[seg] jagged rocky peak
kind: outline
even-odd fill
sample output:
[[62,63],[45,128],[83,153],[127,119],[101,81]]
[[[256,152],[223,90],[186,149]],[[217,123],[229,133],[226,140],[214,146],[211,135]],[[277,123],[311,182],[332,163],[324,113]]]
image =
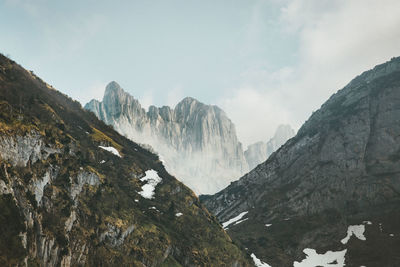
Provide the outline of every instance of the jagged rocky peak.
[[272,266],[305,266],[313,258],[341,254],[340,258],[334,257],[329,262],[341,262],[341,266],[400,266],[398,251],[400,247],[400,123],[400,58],[396,58],[360,75],[331,97],[308,119],[295,136],[288,141],[264,162],[220,192],[212,196],[203,196],[203,202],[223,223],[243,214],[240,225],[226,224],[233,239],[241,243],[260,258]]
[[169,171],[180,179],[197,193],[214,193],[228,185],[232,181],[238,178],[249,169],[243,153],[242,145],[237,139],[235,126],[222,110],[216,106],[205,104],[191,97],[187,97],[182,100],[173,108],[166,106],[160,107],[150,106],[147,112],[142,108],[137,100],[126,92],[116,83],[112,82],[108,85],[102,102],[90,102],[84,107],[94,112],[96,116],[112,126],[122,134],[137,142],[150,145],[159,153]]
[[[119,134],[91,113],[83,109],[80,104],[45,84],[40,79],[0,54],[0,266],[63,266],[232,266],[243,267],[251,266],[251,259],[234,244],[215,219],[201,204],[193,192],[166,171],[158,156]],[[116,85],[110,84],[106,97],[116,99],[130,99]],[[129,102],[122,109],[121,117],[132,110]],[[103,102],[96,106],[106,115],[110,115]]]
[[110,96],[111,95],[122,96],[127,94],[125,92],[118,83],[114,81],[111,81],[106,87],[104,95],[104,98],[106,98]]
[[270,155],[286,142],[288,139],[292,138],[295,134],[295,132],[290,125],[286,124],[283,124],[278,126],[273,137],[267,142],[267,152],[268,156]]
[[262,141],[249,145],[247,149],[244,153],[247,162],[250,170],[257,166],[259,164],[263,162],[274,152],[281,147],[284,143],[295,135],[295,132],[290,125],[286,124],[282,124],[277,127],[273,137],[269,141],[265,142]]

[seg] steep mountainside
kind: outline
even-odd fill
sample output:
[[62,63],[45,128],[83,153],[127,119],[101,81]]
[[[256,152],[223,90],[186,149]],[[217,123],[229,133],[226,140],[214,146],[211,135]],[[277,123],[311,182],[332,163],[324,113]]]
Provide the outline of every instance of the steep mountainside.
[[86,111],[76,102],[52,88],[34,75],[0,54],[0,266],[250,266],[248,257],[234,245],[215,219],[200,203],[192,191],[167,173],[157,156],[122,136],[99,120],[91,113]]
[[[295,137],[291,139],[276,152],[271,155],[268,160],[222,191],[212,196],[206,196],[202,199],[208,208],[223,222],[240,215],[241,222],[234,224],[224,224],[231,236],[264,261],[273,266],[294,266],[312,266],[317,266],[309,261],[328,251],[333,251],[320,258],[335,264],[330,266],[343,266],[342,260],[348,266],[400,266],[400,153],[400,57],[392,60],[360,75],[331,97],[301,128]],[[327,263],[318,265],[328,266]]]
[[254,168],[259,164],[265,161],[269,156],[283,145],[287,140],[291,138],[295,135],[295,131],[291,127],[290,125],[279,125],[275,132],[274,136],[266,143],[261,141],[248,146],[248,149],[244,153],[247,162],[250,170]]
[[151,145],[161,156],[169,172],[177,176],[183,182],[197,193],[214,193],[225,187],[232,181],[238,178],[248,170],[241,143],[238,142],[234,125],[222,110],[215,106],[206,105],[188,97],[179,102],[173,110],[167,106],[159,108],[152,105],[147,113],[141,106],[139,102],[126,92],[115,82],[111,82],[106,88],[102,102],[93,100],[86,104],[85,108],[95,113],[97,117],[113,127],[120,133],[137,142]]

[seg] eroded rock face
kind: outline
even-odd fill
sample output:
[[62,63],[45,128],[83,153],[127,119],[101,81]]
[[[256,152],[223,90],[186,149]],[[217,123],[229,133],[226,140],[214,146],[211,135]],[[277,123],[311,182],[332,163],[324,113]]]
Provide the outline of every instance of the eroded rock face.
[[261,141],[248,146],[247,150],[244,153],[247,162],[250,170],[254,168],[259,164],[265,161],[270,155],[281,147],[284,143],[295,135],[295,131],[291,127],[290,125],[279,125],[275,132],[274,136],[267,142]]
[[[98,119],[93,114],[82,109],[79,103],[51,88],[39,78],[0,54],[0,124],[0,266],[204,266],[230,266],[237,263],[241,266],[250,266],[250,259],[240,250],[201,204],[193,192],[168,173],[156,155],[124,137]],[[158,174],[160,181],[152,188],[154,192],[152,199],[145,198],[139,193],[146,182],[141,180],[149,170]],[[181,217],[174,216],[179,212],[183,213]]]
[[137,142],[151,145],[160,155],[168,170],[197,193],[215,193],[249,170],[243,152],[242,145],[237,139],[235,127],[223,111],[216,106],[206,105],[192,98],[188,97],[179,102],[174,109],[166,106],[159,108],[151,105],[147,113],[142,107],[139,102],[127,93],[126,93],[116,82],[112,82],[107,86],[102,103],[94,99],[87,104],[85,108],[95,113],[98,118],[111,125],[122,134]]
[[60,153],[59,149],[46,146],[40,137],[40,134],[37,132],[32,130],[29,134],[22,136],[19,135],[15,137],[6,135],[0,136],[0,152],[4,160],[8,160],[14,166],[20,166],[25,167],[28,161],[30,160],[32,164],[41,159],[46,159],[50,155],[56,153]]
[[[70,256],[63,256],[65,247],[60,247],[60,240],[47,231],[49,227],[49,222],[43,218],[43,213],[36,208],[41,205],[45,211],[51,213],[55,210],[53,199],[57,198],[57,192],[54,192],[50,195],[44,196],[45,189],[58,190],[50,184],[59,177],[59,166],[50,166],[41,177],[37,177],[34,172],[30,176],[31,180],[27,188],[23,187],[23,180],[15,172],[9,173],[9,169],[5,168],[6,163],[22,167],[27,166],[28,160],[32,166],[36,161],[48,158],[49,150],[53,153],[61,153],[61,149],[55,149],[44,145],[43,138],[40,134],[34,134],[30,133],[24,136],[11,137],[13,136],[0,135],[0,139],[8,141],[1,143],[10,149],[10,143],[14,149],[8,150],[8,153],[2,153],[7,150],[0,146],[0,157],[7,160],[2,162],[2,173],[4,177],[1,177],[0,184],[1,195],[11,196],[12,200],[19,209],[24,223],[24,230],[19,234],[21,241],[22,247],[29,252],[29,259],[35,258],[44,266],[63,266],[68,267],[85,263],[84,255],[88,252],[77,247],[71,246],[69,252]],[[93,173],[80,171],[73,180],[77,180],[80,193],[84,184],[94,186],[99,184],[99,178]],[[66,232],[70,232],[76,219],[76,213],[74,209],[65,224]],[[71,258],[71,255],[79,255],[84,260]],[[32,199],[26,198],[29,194],[34,197]],[[27,265],[28,259],[28,255],[24,261]],[[71,200],[76,199],[78,192]],[[7,157],[12,154],[15,158]],[[22,145],[17,144],[22,140]],[[85,243],[80,244],[85,247]]]
[[[400,58],[396,58],[360,75],[331,97],[301,128],[295,137],[291,139],[266,161],[219,193],[204,199],[204,203],[221,221],[225,221],[244,211],[249,211],[249,219],[238,226],[230,228],[230,232],[265,261],[274,266],[291,266],[294,259],[300,259],[304,248],[311,247],[323,248],[333,244],[339,248],[345,248],[332,240],[340,240],[350,222],[358,225],[364,220],[385,220],[387,214],[391,214],[392,220],[399,225],[400,181]],[[346,264],[354,266],[379,264],[375,257],[389,266],[399,264],[398,258],[394,257],[393,251],[383,252],[380,248],[384,239],[374,238],[364,252],[360,252],[360,247],[353,247],[359,253],[365,253],[363,264],[358,257],[350,256]],[[266,231],[258,231],[266,224],[273,224]],[[376,248],[376,252],[366,253],[372,247]],[[398,227],[391,230],[400,232]],[[351,254],[353,244],[349,244]],[[252,239],[264,242],[255,243]],[[399,248],[400,244],[398,241],[395,246]]]
[[96,186],[100,184],[100,178],[95,173],[84,171],[80,171],[77,176],[76,179],[71,179],[71,199],[76,200],[76,197],[80,194],[82,190],[84,185],[87,185]]

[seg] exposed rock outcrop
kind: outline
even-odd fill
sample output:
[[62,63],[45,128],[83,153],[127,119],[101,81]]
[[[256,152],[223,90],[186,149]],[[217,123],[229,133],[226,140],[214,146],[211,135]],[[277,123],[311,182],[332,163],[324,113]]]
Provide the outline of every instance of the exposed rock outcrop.
[[[168,173],[156,155],[121,135],[98,119],[90,112],[83,109],[80,104],[57,91],[12,61],[0,54],[0,110],[0,266],[42,266],[47,267],[64,266],[249,266],[252,260],[234,244],[215,219],[201,204],[192,191]],[[152,185],[152,198],[146,198],[140,194],[147,181],[140,180],[149,171],[161,179]],[[177,217],[178,211],[183,215]]]
[[148,112],[143,109],[138,101],[126,92],[115,82],[111,82],[106,88],[102,102],[93,100],[86,104],[85,108],[95,113],[97,117],[113,127],[120,133],[134,141],[152,146],[165,163],[167,169],[184,183],[197,193],[214,193],[225,187],[232,181],[238,178],[249,170],[244,156],[242,146],[238,140],[236,134],[235,126],[221,109],[216,106],[206,105],[192,98],[188,97],[179,102],[174,109],[167,106],[160,107],[150,106]]
[[[303,248],[315,248],[324,252],[328,250],[343,251],[347,249],[345,266],[396,266],[400,264],[397,252],[400,247],[400,238],[394,239],[400,232],[400,58],[395,58],[390,61],[360,75],[335,94],[317,111],[309,119],[301,128],[295,137],[287,142],[265,162],[217,194],[203,198],[204,203],[222,222],[248,210],[247,221],[229,227],[229,233],[264,261],[274,266],[292,266],[295,260],[299,262],[304,258]],[[349,225],[362,225],[363,221],[372,223],[366,225],[366,240],[353,239],[345,245],[339,242],[345,236]]]

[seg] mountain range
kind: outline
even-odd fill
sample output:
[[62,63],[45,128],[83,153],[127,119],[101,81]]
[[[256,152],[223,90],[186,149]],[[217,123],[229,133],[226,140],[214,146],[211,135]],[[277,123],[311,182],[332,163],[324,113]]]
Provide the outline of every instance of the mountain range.
[[252,266],[251,258],[234,243],[212,215],[207,211],[193,192],[167,172],[158,156],[126,138],[82,108],[80,104],[59,92],[35,75],[0,54],[0,252],[0,266],[177,266]]
[[92,100],[85,105],[85,109],[92,111],[99,119],[114,127],[118,132],[136,142],[148,145],[159,154],[169,172],[175,175],[186,185],[199,194],[217,193],[242,175],[249,171],[249,165],[254,166],[263,161],[289,137],[295,135],[289,126],[280,127],[274,137],[268,143],[268,147],[263,152],[256,154],[253,144],[249,153],[244,152],[242,146],[237,137],[235,126],[222,109],[213,105],[206,105],[190,97],[186,97],[173,108],[166,106],[159,108],[151,105],[147,112],[135,98],[123,90],[117,82],[111,82],[106,87],[102,101]]
[[[236,135],[234,125],[219,107],[205,105],[192,98],[185,98],[174,109],[150,107],[147,112],[114,81],[108,85],[102,102],[91,101],[85,109],[77,103],[0,53],[0,266],[228,266],[287,267],[400,266],[399,250],[400,244],[400,58],[395,58],[359,75],[325,102],[303,125],[296,134],[289,126],[280,126],[271,141],[255,143],[244,153]],[[219,156],[211,158],[210,172],[233,166],[239,174],[239,166],[256,167],[217,193],[198,198],[192,190],[168,172],[163,163],[172,164],[159,150],[159,157],[148,144],[156,148],[162,137],[173,145],[176,151],[184,150],[189,164],[198,152],[205,161],[207,153]],[[217,173],[208,183],[220,179]],[[186,163],[184,159],[178,158],[177,162]],[[223,177],[222,181],[236,180]]]

